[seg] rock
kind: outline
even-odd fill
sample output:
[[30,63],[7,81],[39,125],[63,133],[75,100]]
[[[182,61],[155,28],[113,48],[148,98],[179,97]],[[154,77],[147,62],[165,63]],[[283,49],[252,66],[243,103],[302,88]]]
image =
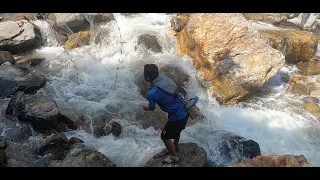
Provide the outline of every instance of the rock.
[[13,94],[18,88],[18,86],[16,82],[11,80],[10,80],[0,77],[0,97],[6,97]]
[[286,59],[286,61],[290,62],[307,61],[311,59],[314,55],[319,41],[319,37],[309,32],[304,31],[292,30],[267,30],[263,31],[259,31],[263,37],[267,38],[268,39],[268,43],[274,48],[280,51],[285,55]]
[[193,143],[182,143],[180,144],[179,145],[179,150],[177,153],[177,155],[180,159],[178,163],[166,164],[162,163],[162,160],[166,158],[169,155],[161,157],[155,157],[159,154],[157,154],[150,159],[144,166],[145,167],[203,167],[207,166],[207,155],[204,149],[198,146],[197,144]]
[[8,51],[12,53],[18,53],[27,51],[36,48],[40,47],[42,41],[41,36],[40,29],[32,24],[25,20],[21,20],[23,21],[11,22],[13,21],[8,21],[0,23],[0,50],[3,51]]
[[0,17],[0,21],[1,21],[5,18],[2,17]]
[[292,76],[292,77],[290,82],[299,83],[306,84],[308,81],[308,76],[299,76],[296,75]]
[[288,88],[287,91],[293,94],[302,95],[307,95],[309,94],[309,90],[307,86],[303,84],[299,83],[290,83]]
[[116,167],[116,165],[109,160],[106,156],[99,152],[95,150],[89,149],[81,149],[73,148],[67,155],[63,161],[60,161],[51,163],[51,166],[56,167]]
[[16,117],[21,121],[30,122],[33,127],[37,130],[41,131],[48,130],[54,128],[57,123],[59,115],[59,111],[57,106],[55,102],[49,98],[36,95],[28,95],[30,96],[24,95],[22,91],[18,91],[18,92],[14,94],[10,101],[6,111],[6,114],[11,116]]
[[306,158],[302,155],[296,156],[298,155],[285,154],[283,155],[266,155],[258,156],[252,159],[247,162],[238,163],[234,165],[230,166],[233,167],[311,167],[311,165],[307,162]]
[[110,126],[107,131],[107,134],[111,133],[112,134],[116,137],[117,137],[121,134],[122,130],[122,126],[117,122],[113,121],[115,122],[111,122]]
[[308,96],[310,97],[305,97],[301,100],[305,102],[305,103],[309,103],[307,102],[312,103],[319,103],[320,102],[318,98],[314,97],[312,97]]
[[71,137],[69,141],[70,144],[72,145],[78,143],[84,143],[84,141],[80,139],[75,137]]
[[77,116],[77,112],[76,114],[71,108],[63,108],[59,107],[59,122],[60,122],[67,125],[68,127],[69,128],[75,130],[79,128],[82,124],[81,120],[82,122],[81,116]]
[[144,78],[143,74],[141,75],[139,75],[135,83],[140,89],[140,93],[145,99],[147,96],[147,92],[149,91],[150,87],[150,83],[147,82]]
[[[261,155],[260,147],[258,143],[252,140],[246,139],[240,136],[235,135],[228,133],[225,133],[221,134],[221,145],[219,149],[220,155],[225,161],[229,161],[230,162],[233,160],[237,162],[241,162],[244,159],[251,159],[257,156]],[[234,155],[237,154],[236,156]]]
[[49,167],[53,160],[54,162],[55,160],[55,156],[52,154],[47,154],[43,156],[39,159],[34,162],[32,166],[35,167]]
[[103,13],[102,16],[102,22],[108,22],[112,20],[115,20],[113,14],[111,13]]
[[16,65],[14,66],[6,66],[2,65],[1,67],[0,65],[0,83],[2,88],[0,90],[0,96],[5,97],[11,95],[18,90],[19,91],[23,91],[28,94],[32,94],[34,93],[45,85],[47,80],[43,75],[35,73],[30,73],[28,69],[28,68]]
[[138,13],[122,13],[120,14],[126,17],[131,17],[137,14]]
[[45,143],[44,144],[39,150],[39,154],[42,155],[50,154],[50,153],[54,155],[56,160],[57,159],[62,160],[70,149],[70,145],[69,141],[66,136],[62,133],[60,133],[46,139]]
[[174,18],[170,21],[172,29],[177,32],[180,32],[184,27],[187,23],[189,18],[189,16],[185,15],[178,15],[178,16]]
[[0,150],[1,148],[4,149],[8,146],[8,143],[4,140],[5,141],[0,141]]
[[88,31],[81,31],[68,37],[68,39],[65,43],[64,48],[69,49],[73,49],[84,45],[88,45],[90,41],[90,32]]
[[320,115],[320,107],[315,103],[311,102],[307,102],[304,104],[304,108],[309,112],[314,115]]
[[298,69],[300,70],[303,75],[307,76],[320,74],[320,57],[316,56],[314,57],[307,62],[299,62],[297,65]]
[[175,82],[177,86],[182,87],[186,87],[189,81],[190,76],[179,67],[168,64],[167,65],[163,65],[158,71],[164,74],[170,78]]
[[107,135],[106,128],[105,128],[107,123],[111,120],[111,118],[105,115],[101,115],[103,116],[98,116],[93,118],[92,121],[93,134],[94,136],[99,138],[100,137],[105,136]]
[[45,58],[38,57],[34,56],[26,56],[28,57],[23,57],[18,59],[18,60],[15,61],[15,63],[21,65],[25,65],[27,64],[31,66],[36,66],[40,64],[41,62],[45,60]]
[[0,167],[6,167],[7,163],[7,159],[8,159],[4,149],[0,148]]
[[[53,22],[57,25],[56,26],[63,30],[65,30],[69,34],[76,33],[80,31],[84,31],[90,29],[90,23],[86,20],[84,16],[81,15],[81,13],[51,13],[53,14],[49,14],[48,18]],[[68,31],[69,29],[73,32]]]
[[162,51],[162,47],[160,45],[156,36],[147,34],[143,34],[143,35],[138,36],[138,39],[137,44],[141,46],[142,46],[148,50],[150,50],[155,53],[163,52]]
[[4,63],[5,62],[10,62],[11,64],[15,64],[14,58],[12,56],[10,52],[6,51],[0,51],[0,65]]
[[29,137],[32,136],[32,130],[27,123],[22,122],[18,122],[8,119],[1,119],[0,133],[6,140],[14,142],[23,142],[27,140],[28,140]]
[[35,152],[26,144],[14,143],[10,143],[10,144],[6,149],[5,151],[7,155],[8,159],[8,163],[7,167],[33,167],[34,165],[34,163],[38,158]]
[[285,58],[281,52],[270,47],[267,43],[266,39],[263,39],[260,34],[241,14],[225,13],[206,13],[202,14],[191,14],[187,23],[183,30],[178,33],[177,37],[178,47],[180,55],[187,55],[191,58],[196,69],[198,78],[202,83],[216,99],[221,104],[233,104],[242,99],[250,92],[258,90],[267,82],[269,78],[275,75],[279,69],[283,67],[285,62]]
[[18,86],[17,92],[18,91],[22,91],[26,94],[32,94],[36,93],[36,91],[43,87],[46,83],[47,81],[46,77],[40,75],[36,75],[30,74],[23,80],[21,80],[16,82]]
[[168,28],[166,29],[168,33],[174,36],[177,36],[177,32],[171,29],[172,28]]
[[310,94],[311,96],[316,97],[320,97],[320,90],[313,90],[315,91],[311,91]]
[[[106,22],[112,20],[114,16],[110,13],[52,13],[47,17],[53,22],[54,22],[57,27],[62,30],[68,34],[72,34],[77,33],[81,31],[85,31],[90,30],[90,24],[92,21],[92,25],[96,25],[102,22]],[[69,31],[71,30],[72,32]]]
[[243,15],[246,19],[250,20],[259,21],[270,24],[277,25],[286,20],[291,19],[298,16],[298,13],[243,13]]

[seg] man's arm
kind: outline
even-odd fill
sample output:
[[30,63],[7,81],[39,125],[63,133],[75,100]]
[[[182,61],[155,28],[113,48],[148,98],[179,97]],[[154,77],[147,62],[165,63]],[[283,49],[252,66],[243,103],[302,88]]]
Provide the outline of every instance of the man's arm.
[[156,93],[155,95],[154,92],[150,92],[149,90],[147,97],[148,101],[149,101],[149,105],[144,105],[143,108],[145,111],[151,111],[155,110],[155,106],[157,101]]

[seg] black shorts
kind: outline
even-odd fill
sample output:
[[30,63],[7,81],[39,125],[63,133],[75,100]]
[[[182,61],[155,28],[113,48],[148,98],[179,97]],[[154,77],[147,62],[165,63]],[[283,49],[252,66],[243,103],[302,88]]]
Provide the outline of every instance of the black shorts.
[[164,139],[174,139],[179,137],[182,130],[184,130],[186,126],[189,116],[189,115],[185,118],[180,120],[174,121],[168,121],[165,126],[163,130],[162,129],[161,138]]

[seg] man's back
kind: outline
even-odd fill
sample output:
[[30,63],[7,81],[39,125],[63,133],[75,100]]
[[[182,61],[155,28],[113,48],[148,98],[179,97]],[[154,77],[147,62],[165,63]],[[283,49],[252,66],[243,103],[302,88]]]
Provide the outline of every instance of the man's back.
[[149,90],[147,98],[149,101],[150,105],[154,105],[157,103],[162,110],[168,113],[168,120],[170,121],[174,121],[179,120],[184,118],[188,115],[188,111],[185,108],[183,102],[179,99],[174,97],[163,90],[156,87],[154,87]]

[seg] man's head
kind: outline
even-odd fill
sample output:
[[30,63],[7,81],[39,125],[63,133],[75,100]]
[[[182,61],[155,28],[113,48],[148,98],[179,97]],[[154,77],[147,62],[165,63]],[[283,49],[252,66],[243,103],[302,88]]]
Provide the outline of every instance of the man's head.
[[158,67],[154,64],[147,64],[145,65],[144,66],[144,77],[147,82],[151,82],[159,76],[159,74]]

